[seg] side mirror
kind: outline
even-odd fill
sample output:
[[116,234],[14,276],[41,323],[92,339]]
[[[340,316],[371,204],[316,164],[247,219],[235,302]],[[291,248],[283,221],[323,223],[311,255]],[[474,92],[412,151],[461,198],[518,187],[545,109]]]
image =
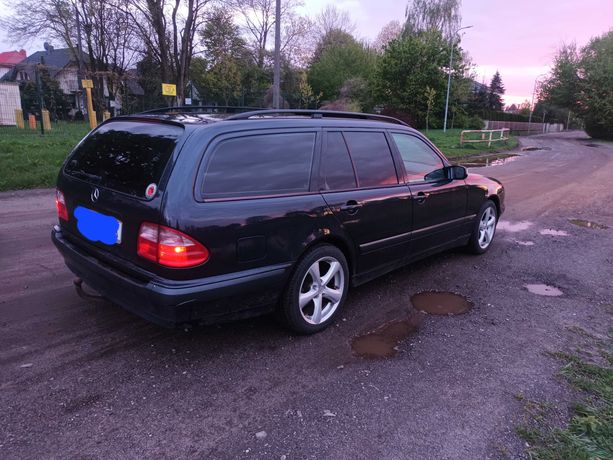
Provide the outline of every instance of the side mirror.
[[462,166],[456,165],[454,165],[449,167],[449,175],[450,179],[452,179],[463,180],[467,178],[468,174],[466,168]]

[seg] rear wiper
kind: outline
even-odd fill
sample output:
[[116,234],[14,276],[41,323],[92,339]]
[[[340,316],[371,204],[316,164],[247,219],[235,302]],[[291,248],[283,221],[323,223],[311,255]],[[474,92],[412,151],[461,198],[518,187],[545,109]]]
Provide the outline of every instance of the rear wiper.
[[101,176],[89,173],[86,172],[81,169],[78,170],[74,170],[73,173],[84,178],[89,180],[95,183],[99,183],[103,180]]

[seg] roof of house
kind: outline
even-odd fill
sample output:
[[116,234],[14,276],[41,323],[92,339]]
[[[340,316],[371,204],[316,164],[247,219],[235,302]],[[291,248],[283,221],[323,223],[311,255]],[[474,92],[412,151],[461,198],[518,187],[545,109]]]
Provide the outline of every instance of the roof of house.
[[[49,49],[44,51],[38,51],[32,54],[22,61],[21,64],[38,64],[42,62],[45,66],[61,69],[71,64],[77,66],[78,64],[76,53],[70,48],[62,48],[54,49],[53,47],[49,47]],[[83,62],[88,62],[89,58],[87,53],[82,52],[82,56]]]
[[25,49],[20,49],[22,50],[14,51],[0,52],[0,65],[5,65],[12,66],[26,59],[27,55]]

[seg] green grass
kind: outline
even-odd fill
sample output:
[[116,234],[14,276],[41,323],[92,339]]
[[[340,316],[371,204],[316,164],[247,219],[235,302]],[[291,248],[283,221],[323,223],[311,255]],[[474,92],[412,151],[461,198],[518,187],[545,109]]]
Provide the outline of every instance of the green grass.
[[518,142],[517,137],[513,136],[506,142],[492,142],[491,148],[487,146],[487,142],[483,143],[470,143],[460,147],[460,134],[463,129],[448,129],[446,133],[441,130],[429,130],[428,132],[422,131],[449,159],[466,157],[471,156],[499,152],[512,149],[518,146]]
[[581,392],[583,398],[571,408],[571,418],[565,428],[551,427],[547,422],[547,408],[530,401],[523,405],[531,421],[517,428],[518,433],[529,443],[528,454],[533,460],[595,460],[613,459],[613,359],[610,344],[599,343],[597,347],[598,364],[587,362],[579,356],[565,353],[557,353],[553,355],[564,362],[560,373],[571,385]]
[[88,123],[75,123],[59,122],[53,124],[50,132],[41,135],[39,131],[33,131],[29,129],[19,129],[15,127],[0,127],[0,191],[44,187],[51,187],[55,182],[59,168],[66,157],[74,147],[89,130]]
[[[45,187],[50,187],[54,185],[58,171],[63,161],[71,150],[89,130],[87,123],[73,123],[59,122],[52,125],[52,130],[44,135],[26,128],[22,130],[15,127],[0,127],[0,191]],[[499,142],[493,144],[489,149],[486,144],[468,144],[462,147],[459,146],[460,129],[451,129],[445,133],[441,130],[431,130],[426,134],[450,159],[511,149],[517,146],[517,139],[512,137],[506,145]]]

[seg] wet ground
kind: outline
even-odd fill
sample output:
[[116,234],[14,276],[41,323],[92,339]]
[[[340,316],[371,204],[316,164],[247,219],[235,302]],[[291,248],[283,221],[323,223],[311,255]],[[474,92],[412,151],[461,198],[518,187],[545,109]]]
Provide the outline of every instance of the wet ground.
[[[76,295],[71,276],[49,241],[49,231],[55,220],[53,193],[49,190],[0,194],[0,270],[3,281],[0,306],[0,458],[204,458],[465,459],[524,458],[524,444],[514,429],[524,419],[523,406],[514,395],[546,402],[564,411],[574,395],[556,376],[559,364],[547,353],[573,348],[576,327],[604,334],[611,323],[613,242],[612,147],[587,148],[585,135],[578,132],[522,138],[522,147],[538,147],[503,165],[472,170],[501,179],[507,187],[507,207],[490,251],[481,257],[453,250],[414,264],[351,291],[341,318],[335,326],[312,337],[292,336],[267,317],[186,332],[160,329],[106,302],[85,300]],[[420,292],[457,293],[474,305],[469,311],[456,315],[419,314],[411,301]],[[382,344],[380,356],[369,356],[355,350],[360,337],[377,337],[365,340],[367,352],[373,342]],[[591,221],[610,228],[576,226],[570,219]],[[541,295],[555,288],[563,295]],[[531,292],[529,285],[544,285]]]

